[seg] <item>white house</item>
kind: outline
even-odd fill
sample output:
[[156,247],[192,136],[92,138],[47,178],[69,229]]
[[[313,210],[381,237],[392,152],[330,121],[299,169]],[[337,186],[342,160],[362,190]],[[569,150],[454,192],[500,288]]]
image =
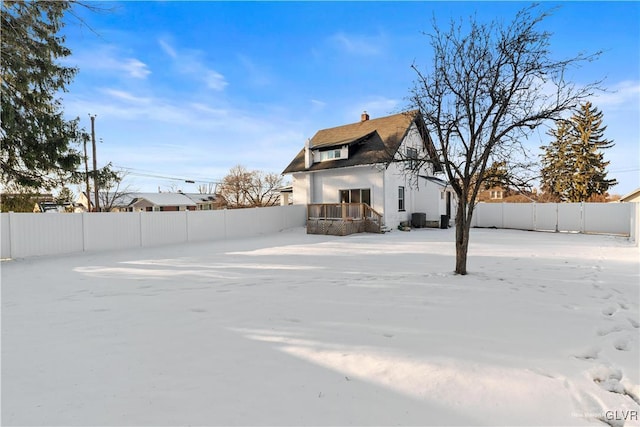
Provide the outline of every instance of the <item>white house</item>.
[[[224,198],[213,194],[185,193],[142,193],[138,192],[118,193],[111,193],[101,192],[99,195],[100,207],[101,211],[120,212],[161,211],[207,210],[219,209],[225,206]],[[94,193],[88,199],[85,194],[81,193],[78,201],[87,211],[89,202],[94,207]]]
[[[426,217],[427,222],[439,224],[442,215],[453,216],[455,207],[452,190],[445,181],[436,176],[442,174],[442,167],[435,148],[418,111],[412,111],[370,120],[369,114],[363,113],[359,122],[318,131],[305,145],[282,173],[292,175],[293,204],[365,203],[382,215],[383,225],[393,229],[403,222],[410,222],[414,213]],[[430,160],[416,170],[412,159],[426,159]]]

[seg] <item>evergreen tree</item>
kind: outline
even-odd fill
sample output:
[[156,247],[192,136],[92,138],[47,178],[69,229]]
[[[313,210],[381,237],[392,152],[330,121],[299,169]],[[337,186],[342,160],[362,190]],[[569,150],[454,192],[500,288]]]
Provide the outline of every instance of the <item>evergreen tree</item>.
[[616,179],[607,179],[606,167],[610,164],[604,160],[603,150],[614,146],[613,141],[604,138],[604,132],[606,128],[603,124],[603,114],[589,102],[585,102],[575,113],[571,118],[573,139],[572,149],[575,160],[574,176],[572,190],[569,194],[568,201],[576,202],[587,201],[593,196],[605,194],[610,187],[617,184]]
[[509,188],[510,180],[509,172],[507,169],[507,165],[505,161],[499,161],[491,164],[486,170],[484,176],[484,182],[483,186],[485,190],[487,190],[496,187],[501,187],[505,189]]
[[57,61],[70,55],[71,51],[64,46],[65,39],[58,34],[63,25],[62,19],[64,14],[73,4],[67,1],[16,1],[2,0],[1,19],[2,34],[1,43],[2,59],[1,63],[2,83],[1,112],[2,129],[1,133],[0,172],[4,183],[11,182],[23,187],[40,188],[50,188],[56,185],[56,178],[64,177],[80,163],[81,157],[71,143],[77,136],[78,120],[68,121],[64,119],[59,93],[64,92],[78,70],[62,65]]
[[564,120],[558,120],[556,123],[557,128],[550,131],[548,134],[554,138],[548,146],[540,147],[545,151],[542,157],[541,180],[541,188],[545,194],[551,196],[549,199],[556,201],[562,201],[566,196],[567,191],[571,188],[574,167],[572,163],[571,150],[571,133],[570,135],[571,122]]
[[75,201],[75,194],[67,187],[62,187],[60,191],[58,193],[55,198],[55,202],[59,204],[72,203]]
[[5,185],[2,190],[2,194],[0,194],[0,212],[33,212],[34,206],[37,203],[40,196],[37,191],[31,188],[20,187],[14,184],[15,185]]
[[559,201],[568,202],[582,202],[605,195],[610,187],[617,184],[616,179],[607,179],[606,168],[610,162],[605,161],[602,150],[614,146],[613,142],[604,138],[603,114],[588,101],[579,107],[569,120],[557,120],[557,128],[549,133],[554,138],[548,146],[543,147],[542,165],[541,174],[543,191]]

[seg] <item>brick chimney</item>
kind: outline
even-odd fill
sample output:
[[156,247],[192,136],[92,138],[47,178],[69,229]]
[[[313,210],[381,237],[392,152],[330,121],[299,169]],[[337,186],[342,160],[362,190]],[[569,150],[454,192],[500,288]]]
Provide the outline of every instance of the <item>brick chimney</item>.
[[363,122],[369,120],[370,116],[368,115],[366,111],[364,111],[361,115],[361,122]]

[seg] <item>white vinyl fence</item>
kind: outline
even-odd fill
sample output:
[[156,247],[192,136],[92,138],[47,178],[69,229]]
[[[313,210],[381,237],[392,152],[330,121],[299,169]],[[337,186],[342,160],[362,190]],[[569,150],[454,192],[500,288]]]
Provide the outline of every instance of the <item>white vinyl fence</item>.
[[17,258],[78,252],[120,249],[199,241],[218,240],[247,237],[277,232],[285,229],[304,226],[306,222],[306,205],[293,205],[262,208],[227,210],[167,212],[108,213],[2,213],[0,226],[1,248],[1,258]]
[[637,242],[640,210],[637,203],[479,203],[475,208],[472,223],[473,227],[491,227],[527,230],[556,231],[609,234],[627,236],[632,240]]

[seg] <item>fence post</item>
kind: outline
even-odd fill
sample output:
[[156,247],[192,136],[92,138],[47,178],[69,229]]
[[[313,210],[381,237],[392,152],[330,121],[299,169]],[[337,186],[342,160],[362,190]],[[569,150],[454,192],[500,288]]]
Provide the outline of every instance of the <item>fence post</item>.
[[139,221],[140,239],[140,247],[144,247],[143,241],[144,243],[143,234],[143,211],[141,211],[137,214],[139,214]]
[[9,258],[13,258],[15,251],[15,245],[14,240],[15,242],[14,220],[14,212],[10,211],[8,214],[9,239]]
[[531,204],[531,218],[532,230],[535,230],[536,228],[536,204],[535,202]]
[[227,216],[228,210],[226,207],[223,211],[223,239],[226,240],[227,240]]
[[632,241],[639,247],[639,238],[638,233],[640,226],[639,222],[640,210],[640,203],[632,203],[629,208],[630,212],[630,234],[633,238]]
[[185,228],[186,238],[186,242],[188,242],[190,241],[189,234],[189,213],[188,215],[189,210],[187,207],[185,210]]
[[87,213],[82,211],[81,215],[82,221],[82,251],[85,252],[87,251],[87,238],[88,230],[87,232],[88,227],[87,220],[86,222],[86,217]]

